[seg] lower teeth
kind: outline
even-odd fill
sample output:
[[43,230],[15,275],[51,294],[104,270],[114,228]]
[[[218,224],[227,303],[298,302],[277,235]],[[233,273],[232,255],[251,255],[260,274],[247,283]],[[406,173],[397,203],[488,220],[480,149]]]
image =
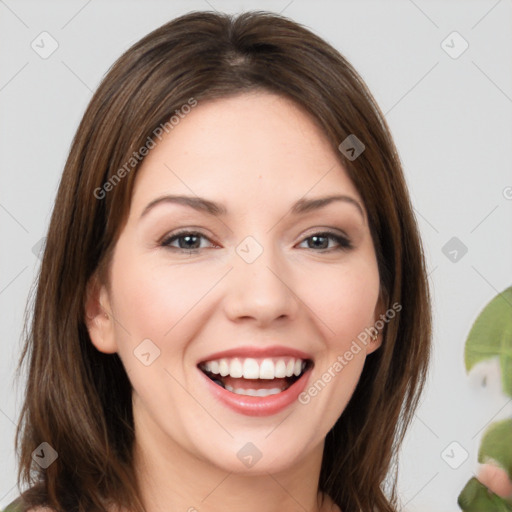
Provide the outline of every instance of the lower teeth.
[[236,389],[226,384],[225,389],[236,394],[240,395],[255,396],[264,397],[280,393],[282,390],[278,388],[264,389],[246,389],[238,388]]
[[234,388],[229,385],[225,385],[221,379],[213,378],[210,374],[210,379],[215,383],[221,387],[235,394],[249,396],[255,396],[264,397],[273,395],[278,394],[286,390],[296,380],[302,376],[302,375],[294,378],[286,384],[284,389],[278,388],[279,387],[267,389],[266,388],[260,389],[254,389]]
[[234,393],[239,395],[254,396],[264,397],[272,395],[277,394],[283,391],[279,388],[263,389],[250,389],[236,388],[236,389],[229,385],[225,385],[221,380],[217,379],[212,379],[214,383],[215,383],[227,390]]

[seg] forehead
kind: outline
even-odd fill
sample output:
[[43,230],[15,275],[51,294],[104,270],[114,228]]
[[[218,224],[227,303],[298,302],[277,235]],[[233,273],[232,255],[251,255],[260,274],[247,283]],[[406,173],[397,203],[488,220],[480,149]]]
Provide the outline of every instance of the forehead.
[[137,173],[131,208],[140,213],[149,199],[164,193],[183,193],[211,197],[223,202],[264,206],[277,199],[288,204],[307,194],[313,196],[329,193],[349,193],[360,201],[360,196],[323,131],[311,115],[290,99],[270,93],[258,91],[198,103],[189,113],[181,116],[179,121],[147,155]]

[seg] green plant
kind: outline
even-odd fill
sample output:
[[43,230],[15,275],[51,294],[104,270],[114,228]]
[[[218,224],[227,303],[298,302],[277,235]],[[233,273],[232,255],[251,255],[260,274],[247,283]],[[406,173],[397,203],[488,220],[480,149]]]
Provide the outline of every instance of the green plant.
[[[490,301],[476,319],[471,329],[465,344],[465,364],[467,373],[478,363],[489,358],[498,357],[500,362],[503,390],[506,395],[512,397],[512,287],[509,287]],[[478,463],[493,463],[507,472],[508,476],[512,480],[512,418],[496,422],[490,425],[485,432],[478,453]],[[512,512],[512,501],[504,499],[491,491],[476,478],[471,478],[458,497],[458,504],[464,512]]]

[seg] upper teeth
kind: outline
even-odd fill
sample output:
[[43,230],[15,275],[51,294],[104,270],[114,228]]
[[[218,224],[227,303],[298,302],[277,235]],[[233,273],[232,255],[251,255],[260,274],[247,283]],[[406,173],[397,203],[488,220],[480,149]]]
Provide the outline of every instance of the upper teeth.
[[219,374],[224,377],[228,375],[234,378],[257,379],[269,379],[299,376],[306,365],[306,361],[301,359],[289,358],[267,358],[260,360],[252,358],[224,358],[205,362],[202,366],[203,369],[214,374]]

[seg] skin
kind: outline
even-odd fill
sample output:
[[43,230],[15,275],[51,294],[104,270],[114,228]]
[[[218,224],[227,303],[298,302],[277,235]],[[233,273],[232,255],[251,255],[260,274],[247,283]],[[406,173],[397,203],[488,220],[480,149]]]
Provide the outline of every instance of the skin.
[[[311,354],[315,363],[309,383],[317,381],[366,327],[371,327],[384,311],[380,300],[378,266],[362,200],[325,136],[310,116],[289,100],[263,91],[198,104],[147,156],[137,174],[128,220],[116,245],[110,271],[111,289],[93,279],[87,304],[88,329],[94,346],[104,353],[118,352],[133,386],[133,408],[136,433],[135,464],[148,512],[179,510],[266,512],[339,510],[328,497],[321,507],[318,481],[325,437],[345,408],[358,382],[366,356],[379,347],[382,339],[366,344],[353,358],[306,406],[297,402],[271,417],[250,417],[233,411],[215,400],[205,386],[196,364],[213,352],[243,346],[271,346],[277,344],[299,349]],[[160,204],[139,219],[147,203],[164,194],[196,195],[224,204],[229,213],[220,219],[178,204]],[[289,214],[290,206],[301,197],[316,198],[338,193],[352,197],[360,206],[340,201],[296,218]],[[194,239],[199,252],[188,255],[186,239],[172,241],[173,249],[159,245],[161,240],[182,227],[201,232],[206,238]],[[249,235],[263,247],[263,253],[249,265],[234,249]],[[160,349],[160,356],[147,367],[132,353],[143,340],[149,338]],[[309,237],[329,229],[350,238],[353,249],[342,249],[334,239],[321,238],[319,249]],[[249,441],[263,454],[255,465],[247,469],[236,454]]]
[[507,472],[502,468],[494,464],[487,463],[489,464],[482,464],[479,469],[477,477],[479,481],[497,495],[505,499],[512,500],[512,482],[509,478]]

